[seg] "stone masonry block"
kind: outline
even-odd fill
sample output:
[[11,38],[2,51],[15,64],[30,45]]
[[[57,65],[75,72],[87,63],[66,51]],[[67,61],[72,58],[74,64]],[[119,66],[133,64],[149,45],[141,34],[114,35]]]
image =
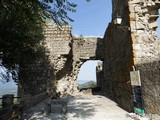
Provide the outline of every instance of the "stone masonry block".
[[149,24],[149,28],[157,28],[158,26],[158,22],[154,21],[156,22],[153,22]]
[[142,44],[132,44],[133,48],[133,50],[137,51],[141,51],[142,50],[141,45]]
[[129,3],[130,4],[136,4],[143,3],[145,1],[141,0],[130,0]]

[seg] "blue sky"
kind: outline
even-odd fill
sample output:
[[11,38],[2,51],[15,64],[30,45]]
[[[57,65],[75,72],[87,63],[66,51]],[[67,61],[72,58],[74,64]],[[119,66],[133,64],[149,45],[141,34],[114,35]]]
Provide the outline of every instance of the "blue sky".
[[[100,1],[94,0],[89,1],[91,2],[86,2],[86,0],[70,0],[73,2],[77,4],[76,12],[74,13],[70,13],[69,16],[75,21],[69,24],[72,26],[72,34],[74,35],[93,36],[102,36],[102,38],[104,34],[109,22],[111,21],[111,13],[112,9],[111,4],[111,0],[98,0]],[[96,80],[96,69],[97,61],[86,61],[81,67],[80,71],[78,75],[78,81],[81,80]]]
[[86,2],[86,0],[70,0],[77,4],[76,12],[74,13],[69,13],[69,16],[75,20],[74,22],[70,23],[72,27],[72,33],[75,35],[80,35],[82,34],[84,36],[103,36],[106,28],[111,19],[111,0],[98,0],[100,1],[94,0],[89,1],[91,2]]
[[81,66],[80,71],[78,75],[78,76],[77,80],[81,82],[84,81],[82,82],[87,81],[94,80],[95,82],[96,78],[96,66],[98,61],[93,61],[89,60],[91,61],[87,61]]

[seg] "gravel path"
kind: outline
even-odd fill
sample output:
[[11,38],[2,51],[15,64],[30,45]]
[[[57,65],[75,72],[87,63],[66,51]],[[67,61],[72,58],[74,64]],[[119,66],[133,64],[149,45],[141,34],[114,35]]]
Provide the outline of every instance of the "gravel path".
[[52,105],[52,109],[50,113],[49,114],[45,114],[46,103],[50,101],[48,100],[46,100],[42,102],[41,103],[25,112],[24,111],[23,118],[21,119],[26,120],[24,119],[29,120],[134,120],[128,117],[126,117],[127,112],[117,106],[117,104],[111,100],[103,96],[99,95],[89,95],[79,94],[73,97],[68,97],[68,101],[67,106],[68,110],[66,114],[61,112],[61,105]]

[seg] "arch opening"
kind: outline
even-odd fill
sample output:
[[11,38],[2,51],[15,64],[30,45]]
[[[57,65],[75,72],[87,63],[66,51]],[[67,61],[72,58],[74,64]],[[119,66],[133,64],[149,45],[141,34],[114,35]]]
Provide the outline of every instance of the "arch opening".
[[88,88],[92,88],[99,87],[97,83],[98,83],[97,80],[98,80],[97,77],[98,77],[97,74],[98,76],[97,71],[97,66],[101,63],[103,62],[99,60],[89,60],[85,62],[81,65],[80,70],[78,74],[77,81],[78,85],[78,89]]

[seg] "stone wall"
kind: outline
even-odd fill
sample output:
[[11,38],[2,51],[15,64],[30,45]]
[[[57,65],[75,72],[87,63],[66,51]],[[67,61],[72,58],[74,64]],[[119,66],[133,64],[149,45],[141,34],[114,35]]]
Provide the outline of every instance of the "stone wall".
[[89,36],[87,37],[88,36],[83,37],[79,36],[74,36],[73,39],[73,59],[76,61],[80,61],[95,60],[102,60],[103,58],[103,39],[96,37]]
[[49,56],[51,63],[54,67],[55,72],[53,74],[55,75],[55,79],[51,80],[54,82],[54,86],[56,86],[56,92],[60,92],[62,96],[63,95],[72,94],[79,91],[77,91],[77,77],[81,66],[84,62],[88,60],[97,59],[97,56],[102,56],[102,43],[103,43],[101,39],[96,37],[85,37],[81,36],[75,37],[77,36],[72,36],[71,31],[71,27],[69,26],[64,26],[60,29],[63,29],[59,31],[57,27],[50,24],[50,26],[48,23],[46,30],[47,34],[49,32],[50,35],[46,34],[46,39],[45,37],[47,51],[49,51]]
[[[101,85],[103,92],[114,99],[121,106],[128,111],[133,111],[132,98],[132,89],[130,81],[130,71],[132,71],[132,67],[135,66],[136,70],[139,70],[142,84],[142,89],[144,101],[144,107],[146,113],[160,113],[160,67],[160,49],[159,51],[160,43],[157,37],[156,30],[157,26],[158,10],[160,6],[160,0],[112,0],[112,20],[109,24],[107,28],[103,39],[95,37],[72,36],[70,26],[63,26],[60,28],[48,22],[44,27],[45,40],[42,47],[35,56],[31,56],[31,60],[27,63],[20,63],[20,71],[19,96],[28,95],[32,98],[34,96],[47,91],[53,94],[57,92],[60,92],[62,96],[70,94],[74,94],[77,90],[77,82],[76,80],[81,66],[85,61],[90,60],[100,60],[104,61],[103,66],[102,75],[100,75],[103,79]],[[113,19],[116,17],[122,17],[122,23],[118,25],[113,24]]]
[[54,72],[50,73],[55,77],[52,79],[51,80],[52,84],[52,88],[57,92],[61,92],[61,95],[69,94],[73,94],[73,92],[77,90],[76,82],[75,79],[72,78],[73,65],[73,61],[72,44],[73,40],[72,38],[71,31],[71,27],[69,26],[63,26],[60,28],[59,28],[51,23],[47,23],[44,30],[45,38],[45,48],[47,49],[50,62],[50,65],[54,68]]
[[104,65],[104,75],[103,88],[103,92],[114,99],[118,104],[126,110],[128,111],[132,111],[133,110],[132,103],[131,95],[132,91],[130,81],[130,72],[132,69],[133,62],[132,57],[133,59],[132,50],[132,43],[130,35],[130,32],[126,26],[129,26],[129,12],[128,8],[127,1],[123,0],[112,0],[113,4],[112,13],[112,17],[113,19],[118,16],[122,16],[122,22],[120,25],[116,25],[112,22],[109,24],[104,37],[105,45],[104,43],[105,48]]
[[158,0],[138,0],[134,1],[130,0],[129,3],[130,19],[131,33],[133,50],[134,62],[136,69],[140,71],[140,75],[142,84],[142,89],[143,93],[144,103],[145,112],[148,113],[156,113],[160,114],[160,70],[159,68],[160,64],[159,43],[157,35],[156,29],[158,26],[157,20],[158,16],[158,10],[160,7],[160,1]]
[[23,106],[23,110],[30,108],[33,106],[34,106],[38,103],[42,102],[44,99],[48,98],[48,96],[47,92],[43,92],[45,93],[41,93],[37,95],[31,96],[33,95],[26,94],[28,95],[23,95],[21,99],[21,103]]
[[29,94],[33,96],[47,91],[47,89],[51,87],[50,85],[51,83],[51,79],[53,79],[53,77],[50,73],[54,71],[54,69],[51,65],[50,67],[50,62],[48,58],[45,53],[44,48],[41,48],[44,50],[40,51],[42,50],[39,51],[40,55],[37,54],[37,56],[31,56],[30,58],[31,60],[26,63],[27,62],[23,63],[20,64],[19,79],[18,92],[18,96],[21,96],[25,94]]
[[159,43],[156,32],[156,29],[158,25],[156,21],[158,17],[158,10],[160,7],[160,0],[128,0],[130,1],[122,0],[124,1],[116,0],[112,0],[112,6],[113,4],[112,13],[112,19],[118,16],[122,18],[122,23],[119,25],[114,25],[112,20],[107,29],[104,38],[105,46],[104,67],[104,71],[103,92],[111,96],[125,109],[129,111],[133,110],[131,94],[131,90],[130,77],[129,72],[132,71],[132,66],[135,66],[136,70],[139,70],[142,84],[142,88],[144,103],[144,108],[146,113],[155,113],[160,114],[160,85],[160,78],[159,80],[160,73],[159,66],[160,66],[159,62],[160,56]]
[[103,69],[103,62],[98,62],[96,68],[96,77],[97,87],[103,88],[102,87],[102,82],[104,78],[103,79],[104,74]]
[[[92,37],[72,36],[71,31],[71,27],[69,26],[63,26],[60,28],[51,23],[47,23],[44,27],[44,32],[45,38],[42,49],[39,56],[35,56],[35,58],[30,61],[29,60],[27,64],[21,64],[20,69],[20,76],[19,93],[20,97],[25,95],[31,97],[26,99],[30,99],[37,101],[37,99],[32,99],[36,95],[46,92],[48,92],[52,94],[53,95],[59,92],[60,92],[61,96],[64,96],[69,94],[73,94],[77,92],[78,92],[77,87],[77,77],[81,66],[85,61],[89,60],[93,60],[103,58],[102,53],[103,44],[103,40],[99,38],[95,37]],[[29,106],[33,105],[32,103],[27,106]],[[35,103],[34,101],[32,102]]]

